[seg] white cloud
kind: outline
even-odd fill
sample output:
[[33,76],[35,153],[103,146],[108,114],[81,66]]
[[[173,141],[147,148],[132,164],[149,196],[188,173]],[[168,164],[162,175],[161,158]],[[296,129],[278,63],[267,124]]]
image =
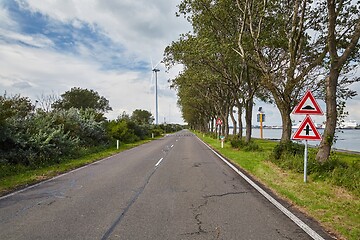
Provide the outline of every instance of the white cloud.
[[139,0],[135,1],[131,0],[113,0],[101,1],[89,0],[45,1],[29,0],[28,3],[32,11],[39,11],[54,19],[64,22],[72,22],[78,25],[79,21],[83,21],[104,30],[104,32],[112,41],[120,43],[131,52],[142,57],[148,57],[160,58],[166,45],[171,43],[171,41],[176,39],[179,34],[185,32],[190,29],[184,19],[175,17],[176,5],[179,4],[179,0],[155,0],[151,1],[145,0]]
[[[108,113],[108,118],[115,118],[124,111],[130,114],[135,109],[147,109],[155,115],[155,103],[154,84],[151,80],[151,68],[150,59],[161,59],[165,47],[177,38],[179,34],[185,32],[190,27],[184,21],[175,17],[176,5],[180,2],[176,0],[168,1],[163,0],[153,1],[119,1],[111,0],[105,1],[85,0],[41,1],[29,0],[27,1],[16,1],[23,11],[31,11],[31,16],[42,14],[42,20],[46,21],[46,28],[38,33],[27,33],[22,30],[21,23],[11,17],[10,11],[0,4],[0,67],[0,93],[19,94],[30,97],[33,101],[41,95],[54,94],[60,95],[72,87],[80,87],[94,90],[109,100],[113,111]],[[165,121],[182,122],[181,114],[176,104],[177,99],[174,90],[170,90],[167,81],[171,76],[166,74],[163,66],[158,66],[161,70],[158,76],[159,92],[159,122]],[[73,40],[67,43],[69,48],[60,50],[55,41],[68,36]],[[76,28],[80,31],[85,27],[92,29],[95,36],[87,36],[77,35]],[[56,35],[51,38],[44,34],[52,30]],[[70,25],[74,30],[65,29]]]
[[[59,95],[73,87],[77,87],[93,89],[110,101],[113,111],[107,114],[109,118],[115,118],[124,111],[130,114],[134,109],[146,109],[154,113],[155,97],[151,91],[150,77],[147,82],[142,80],[150,76],[141,72],[129,71],[99,71],[100,65],[96,63],[79,59],[71,55],[67,55],[36,48],[29,48],[17,45],[0,46],[0,61],[4,63],[0,67],[0,89],[6,90],[9,94],[19,94],[30,97],[33,101],[42,94],[47,95],[54,93]],[[176,105],[176,100],[174,96],[170,97],[159,95],[159,122],[162,122],[163,117],[168,118],[168,107]],[[180,115],[178,111],[172,113],[173,121],[181,122]]]

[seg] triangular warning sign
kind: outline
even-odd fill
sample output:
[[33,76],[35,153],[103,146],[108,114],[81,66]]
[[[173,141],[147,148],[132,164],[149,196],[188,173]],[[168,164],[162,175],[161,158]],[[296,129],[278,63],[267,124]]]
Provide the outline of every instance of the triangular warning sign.
[[315,99],[311,91],[307,91],[303,98],[302,98],[300,102],[294,109],[292,113],[295,114],[302,114],[319,115],[323,115],[323,113],[319,105]]
[[294,140],[321,140],[321,137],[319,133],[309,115],[306,116],[306,117],[300,125],[299,127],[294,134],[292,138]]

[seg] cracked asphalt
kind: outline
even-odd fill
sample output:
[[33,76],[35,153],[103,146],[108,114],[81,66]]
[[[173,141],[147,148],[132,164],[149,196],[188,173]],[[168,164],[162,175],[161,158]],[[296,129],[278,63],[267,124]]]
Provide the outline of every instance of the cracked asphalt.
[[271,204],[232,170],[221,161],[202,143],[192,134],[185,130],[121,153],[115,156],[13,195],[0,199],[0,239],[127,239],[131,240],[140,239],[269,239],[311,239],[308,235]]

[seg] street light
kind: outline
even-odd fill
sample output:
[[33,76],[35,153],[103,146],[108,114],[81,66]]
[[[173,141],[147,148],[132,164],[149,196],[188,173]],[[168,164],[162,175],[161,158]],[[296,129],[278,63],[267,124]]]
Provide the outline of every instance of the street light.
[[157,85],[157,72],[161,71],[160,70],[155,68],[151,71],[155,72],[155,87],[156,103],[156,125],[158,125],[158,100]]

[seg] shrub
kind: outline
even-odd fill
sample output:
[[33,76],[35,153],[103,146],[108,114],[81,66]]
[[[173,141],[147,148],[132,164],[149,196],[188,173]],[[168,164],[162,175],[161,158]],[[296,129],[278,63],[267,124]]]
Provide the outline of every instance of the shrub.
[[315,158],[311,158],[310,161],[312,162],[311,166],[308,171],[314,178],[314,180],[325,180],[330,182],[338,186],[342,186],[352,191],[359,196],[360,194],[360,161],[355,161],[351,163],[348,163],[340,160],[334,151],[331,155],[329,160],[323,163],[320,163],[315,160]]
[[231,138],[230,141],[230,146],[231,144],[232,148],[236,148],[238,149],[244,146],[245,145],[245,141],[243,141],[241,137],[237,136],[235,136]]
[[[307,173],[313,177],[313,180],[317,180],[328,181],[335,185],[343,187],[353,192],[358,196],[360,195],[360,161],[355,161],[351,163],[348,163],[339,159],[336,153],[332,152],[330,156],[330,159],[323,163],[321,163],[315,160],[316,152],[314,149],[309,149],[308,164]],[[273,162],[280,167],[286,169],[301,173],[304,171],[304,153],[303,155],[304,146],[296,143],[281,144],[281,143],[275,147],[270,159]]]
[[160,136],[164,133],[162,129],[158,128],[154,128],[152,131],[152,132],[154,135],[154,137],[156,137]]
[[272,158],[275,160],[279,160],[280,159],[285,155],[289,155],[296,156],[296,155],[303,156],[304,152],[304,145],[290,141],[288,142],[284,142],[286,143],[281,142],[277,145],[275,147],[272,154]]
[[234,136],[230,141],[231,146],[234,148],[240,149],[246,151],[257,151],[261,150],[260,146],[256,143],[253,141],[251,141],[247,143],[240,137],[238,136]]

